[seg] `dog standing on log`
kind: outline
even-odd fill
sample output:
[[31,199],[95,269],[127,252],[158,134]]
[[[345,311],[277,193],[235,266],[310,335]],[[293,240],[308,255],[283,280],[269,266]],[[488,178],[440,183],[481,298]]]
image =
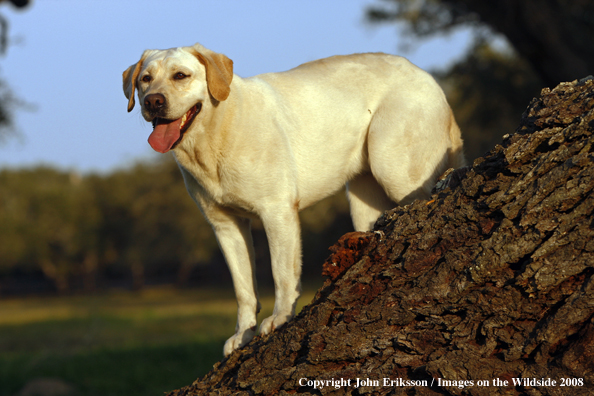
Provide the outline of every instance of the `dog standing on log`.
[[128,112],[134,108],[136,90],[143,117],[155,127],[148,140],[153,149],[161,153],[173,151],[189,193],[212,226],[231,272],[238,305],[237,331],[224,345],[225,356],[249,342],[256,333],[256,316],[260,308],[254,273],[255,263],[250,224],[253,217],[261,218],[269,242],[275,288],[274,314],[261,322],[260,333],[267,334],[292,319],[300,292],[301,255],[299,211],[334,193],[346,184],[352,219],[356,231],[370,230],[380,214],[398,204],[406,204],[418,198],[428,198],[437,177],[448,168],[464,166],[460,132],[443,92],[432,77],[403,58],[384,54],[361,54],[333,57],[307,63],[288,71],[243,78],[233,74],[233,62],[226,56],[196,45],[165,50],[146,50],[139,61],[123,72],[123,87],[128,103]]

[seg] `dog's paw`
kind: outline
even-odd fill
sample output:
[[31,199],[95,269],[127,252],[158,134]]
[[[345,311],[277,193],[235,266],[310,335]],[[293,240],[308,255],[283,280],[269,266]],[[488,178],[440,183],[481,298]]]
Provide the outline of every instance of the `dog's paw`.
[[254,326],[253,328],[249,328],[243,331],[239,331],[227,340],[224,346],[224,356],[226,357],[230,355],[233,351],[242,347],[248,343],[256,334],[256,327]]
[[265,335],[270,333],[283,325],[291,319],[294,315],[273,315],[263,320],[263,321],[260,327],[260,334]]

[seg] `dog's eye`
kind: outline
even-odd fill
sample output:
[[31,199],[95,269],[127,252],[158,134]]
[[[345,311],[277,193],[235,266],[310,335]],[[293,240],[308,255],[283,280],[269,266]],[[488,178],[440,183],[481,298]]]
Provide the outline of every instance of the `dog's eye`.
[[189,76],[187,76],[187,75],[181,72],[178,72],[172,77],[177,80],[181,80]]
[[142,81],[145,82],[149,82],[153,79],[152,78],[150,75],[146,75],[142,77]]

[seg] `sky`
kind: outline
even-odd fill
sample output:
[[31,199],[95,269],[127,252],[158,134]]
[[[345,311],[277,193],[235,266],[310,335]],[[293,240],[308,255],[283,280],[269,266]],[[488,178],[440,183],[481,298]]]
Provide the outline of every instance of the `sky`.
[[105,173],[158,157],[146,141],[153,127],[142,119],[138,106],[129,114],[126,109],[127,101],[122,90],[122,72],[138,60],[145,49],[160,49],[192,45],[197,42],[214,51],[223,53],[233,60],[235,73],[242,77],[289,69],[305,62],[333,55],[363,52],[383,52],[402,55],[426,70],[443,69],[463,55],[469,43],[469,34],[462,31],[449,36],[415,44],[413,49],[403,53],[398,46],[403,43],[397,25],[371,25],[365,21],[364,11],[369,5],[381,3],[381,0],[151,0],[35,0],[22,12],[2,2],[0,12],[9,22],[10,47],[0,59],[0,78],[5,79],[15,95],[29,105],[14,110],[17,135],[0,144],[0,167],[18,168],[47,165],[64,170],[85,173]]

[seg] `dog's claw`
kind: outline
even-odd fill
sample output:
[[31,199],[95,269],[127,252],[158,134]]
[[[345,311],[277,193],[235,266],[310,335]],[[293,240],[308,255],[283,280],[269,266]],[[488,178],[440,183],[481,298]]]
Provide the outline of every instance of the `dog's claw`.
[[281,327],[291,319],[293,315],[273,315],[263,320],[263,321],[260,327],[260,334],[266,335],[276,330]]
[[255,336],[256,332],[256,328],[255,326],[242,331],[239,331],[227,340],[224,346],[224,356],[226,357],[230,355],[234,351],[244,346]]

